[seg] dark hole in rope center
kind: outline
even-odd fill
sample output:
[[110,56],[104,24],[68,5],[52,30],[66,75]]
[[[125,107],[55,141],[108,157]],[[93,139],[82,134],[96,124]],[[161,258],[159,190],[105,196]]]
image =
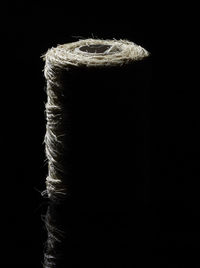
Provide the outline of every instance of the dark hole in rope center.
[[93,45],[88,45],[82,46],[78,49],[84,52],[93,53],[103,53],[111,47],[110,45],[95,44]]

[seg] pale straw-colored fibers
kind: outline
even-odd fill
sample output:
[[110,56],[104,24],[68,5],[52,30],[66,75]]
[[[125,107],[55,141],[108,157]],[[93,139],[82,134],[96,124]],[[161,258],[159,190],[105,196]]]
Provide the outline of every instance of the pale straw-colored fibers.
[[[46,155],[48,163],[48,174],[46,180],[46,190],[50,201],[49,208],[46,215],[46,224],[48,235],[48,239],[46,245],[44,259],[44,268],[63,267],[67,267],[60,263],[66,262],[69,268],[69,256],[64,251],[69,248],[68,241],[68,237],[66,234],[66,224],[60,220],[66,216],[61,213],[69,213],[64,209],[68,199],[72,197],[70,189],[72,182],[72,111],[73,104],[72,101],[72,95],[75,89],[73,83],[69,83],[71,73],[78,69],[79,70],[88,69],[90,71],[95,69],[107,71],[110,67],[119,69],[123,66],[128,65],[135,62],[140,61],[149,56],[149,53],[143,48],[130,41],[124,40],[115,40],[88,39],[62,45],[49,49],[43,57],[45,64],[44,74],[47,82],[46,124],[45,145]],[[83,87],[83,92],[91,81],[86,79],[86,83],[82,84],[76,83],[76,87]],[[93,79],[93,84],[88,87],[95,90],[95,80]],[[126,87],[127,81],[123,81],[123,86]],[[123,75],[123,68],[119,70]],[[100,80],[105,79],[102,74]],[[61,212],[58,211],[62,207]],[[80,79],[77,76],[77,81]]]
[[[105,40],[87,39],[75,42],[57,46],[56,48],[51,48],[43,57],[45,61],[45,68],[44,72],[47,82],[47,90],[46,117],[47,119],[45,141],[46,149],[46,154],[48,161],[49,167],[48,175],[46,179],[47,191],[50,198],[62,198],[66,196],[68,192],[66,182],[63,181],[63,177],[68,173],[68,167],[63,165],[62,161],[65,151],[64,139],[70,147],[70,142],[72,134],[70,129],[71,121],[69,107],[64,107],[66,103],[66,99],[68,95],[67,89],[63,83],[63,70],[68,70],[79,67],[92,68],[106,68],[110,66],[118,66],[125,65],[132,62],[142,60],[150,54],[143,48],[127,40]],[[68,128],[67,133],[64,124],[67,121]],[[71,107],[70,103],[67,104]]]

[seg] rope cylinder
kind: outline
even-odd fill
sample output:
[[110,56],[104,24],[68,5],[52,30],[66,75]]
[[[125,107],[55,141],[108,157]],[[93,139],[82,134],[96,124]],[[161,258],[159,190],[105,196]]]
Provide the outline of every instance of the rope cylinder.
[[[125,178],[133,174],[134,167],[137,170],[141,160],[141,149],[137,149],[135,144],[143,143],[140,139],[141,133],[140,128],[143,122],[143,105],[141,101],[143,94],[142,90],[138,90],[146,81],[143,77],[147,76],[146,67],[149,54],[144,48],[126,40],[107,40],[87,39],[50,48],[44,56],[45,64],[44,74],[47,82],[46,124],[45,145],[46,155],[48,162],[48,175],[46,179],[46,188],[50,203],[46,218],[46,224],[49,236],[46,248],[44,267],[63,267],[58,263],[65,258],[69,260],[65,253],[61,254],[61,250],[68,250],[72,239],[67,230],[69,221],[71,225],[80,218],[80,214],[75,216],[74,211],[93,211],[94,207],[98,211],[123,209],[121,200],[127,199],[125,192],[127,188],[129,197],[130,191]],[[71,215],[71,220],[64,215],[59,217],[58,212],[60,207],[67,207],[66,214]],[[133,156],[134,152],[139,152],[137,157]],[[134,123],[137,131],[133,130]],[[65,214],[64,209],[59,212]],[[72,145],[72,132],[73,134],[73,148]],[[69,209],[70,204],[74,204]]]

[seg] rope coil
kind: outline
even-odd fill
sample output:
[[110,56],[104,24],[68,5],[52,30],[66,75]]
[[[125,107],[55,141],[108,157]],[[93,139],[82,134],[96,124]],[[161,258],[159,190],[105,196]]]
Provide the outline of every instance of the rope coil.
[[[44,260],[44,267],[47,268],[59,267],[59,259],[65,258],[60,255],[60,247],[65,247],[63,243],[68,243],[68,238],[65,236],[65,242],[60,234],[66,233],[64,226],[57,229],[57,208],[52,210],[52,207],[63,205],[66,200],[72,195],[70,189],[72,182],[72,100],[72,96],[75,89],[73,83],[74,80],[70,81],[71,74],[76,70],[101,70],[107,71],[110,67],[118,68],[136,62],[140,61],[149,56],[149,52],[132,42],[125,40],[109,40],[88,39],[62,45],[49,49],[43,57],[45,64],[44,74],[47,82],[47,102],[45,107],[46,115],[46,133],[44,138],[46,155],[48,162],[48,174],[46,180],[46,191],[51,202],[46,217],[46,223],[48,235],[48,239],[45,251]],[[92,76],[86,77],[86,83],[82,85],[83,89],[82,94],[88,94],[85,89]],[[99,73],[98,79],[93,83],[102,81],[107,83],[106,78]],[[99,104],[101,101],[101,96],[94,93],[93,97]],[[79,80],[80,77],[75,73],[75,79]],[[92,108],[95,114],[95,103]],[[90,89],[93,89],[93,85],[89,85]],[[87,104],[83,108],[87,109]]]
[[[66,107],[66,100],[71,108],[70,97],[62,80],[63,74],[63,70],[69,70],[74,66],[79,67],[83,66],[88,67],[98,67],[119,66],[127,64],[134,61],[138,61],[150,55],[144,48],[126,40],[105,40],[87,39],[71,43],[58,46],[47,51],[47,53],[43,56],[45,61],[45,68],[44,72],[47,83],[47,94],[48,98],[46,106],[46,116],[47,122],[45,139],[46,151],[46,155],[49,165],[49,173],[46,180],[48,196],[53,198],[57,197],[65,197],[67,193],[67,186],[63,183],[62,178],[67,167],[62,165],[61,160],[64,156],[64,141],[67,137],[69,144],[72,134],[70,128],[71,121],[70,114],[71,113],[70,108]],[[67,119],[69,127],[67,134],[64,125]],[[101,52],[97,52],[99,48],[106,47],[105,51]],[[87,48],[91,50],[91,46],[93,51],[88,53]],[[87,50],[81,52],[81,48]]]

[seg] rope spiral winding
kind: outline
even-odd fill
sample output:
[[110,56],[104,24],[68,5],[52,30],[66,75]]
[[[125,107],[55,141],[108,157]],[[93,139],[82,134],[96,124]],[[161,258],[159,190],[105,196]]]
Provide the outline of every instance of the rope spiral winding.
[[73,88],[70,87],[66,78],[66,73],[74,69],[85,68],[104,68],[126,65],[132,62],[141,60],[150,55],[145,49],[132,42],[125,40],[107,40],[87,39],[75,42],[57,46],[56,48],[51,48],[43,57],[45,64],[44,74],[47,82],[47,102],[45,107],[46,115],[46,133],[44,138],[46,155],[48,162],[48,175],[46,179],[46,190],[51,203],[50,204],[46,216],[46,226],[48,234],[48,239],[46,245],[44,257],[44,268],[63,267],[59,263],[65,257],[60,252],[69,239],[64,231],[65,227],[57,223],[57,207],[62,206],[71,195],[70,189],[72,181],[72,92]]
[[[114,40],[102,40],[86,39],[71,43],[58,46],[49,50],[44,56],[45,64],[45,69],[44,73],[47,81],[47,95],[48,97],[46,107],[46,119],[47,119],[45,140],[46,150],[46,156],[48,160],[48,174],[46,181],[48,196],[52,199],[65,197],[69,194],[66,183],[64,182],[63,177],[67,176],[69,169],[63,161],[68,150],[68,154],[72,146],[72,114],[72,104],[71,102],[72,94],[63,82],[64,71],[77,67],[77,68],[83,66],[89,68],[101,67],[105,68],[111,66],[120,66],[135,61],[141,60],[150,54],[143,48],[129,41],[123,40],[118,41]],[[81,47],[88,46],[103,46],[101,45],[110,47],[101,53],[91,53],[80,50]],[[65,125],[68,125],[68,129],[66,129]]]

